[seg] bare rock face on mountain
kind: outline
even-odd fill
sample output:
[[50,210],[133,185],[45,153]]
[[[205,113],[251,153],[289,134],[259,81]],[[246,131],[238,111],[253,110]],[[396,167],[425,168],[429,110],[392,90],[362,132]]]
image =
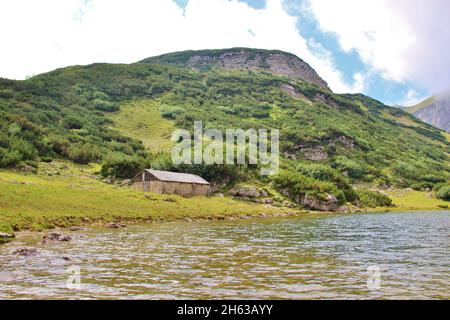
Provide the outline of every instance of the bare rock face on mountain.
[[316,72],[316,71],[300,58],[292,54],[275,50],[267,50],[240,48],[235,48],[231,49],[192,51],[188,51],[168,54],[143,60],[142,63],[168,63],[182,66],[186,66],[197,72],[206,71],[212,68],[221,68],[229,70],[240,70],[265,71],[277,75],[295,79],[300,79],[314,84],[322,88],[329,89],[327,84]]
[[416,117],[423,121],[436,127],[444,130],[450,133],[450,92],[449,94],[433,97],[428,99],[416,106],[405,109]]

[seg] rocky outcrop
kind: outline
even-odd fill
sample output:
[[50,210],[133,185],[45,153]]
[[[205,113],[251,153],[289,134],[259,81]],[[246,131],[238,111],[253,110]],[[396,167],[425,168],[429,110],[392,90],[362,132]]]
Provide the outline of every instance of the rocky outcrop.
[[234,188],[229,191],[229,194],[235,198],[238,198],[243,200],[247,200],[260,203],[268,204],[272,204],[275,202],[274,201],[266,190],[254,187],[237,187],[239,188]]
[[303,158],[306,160],[317,161],[324,161],[328,159],[328,155],[323,146],[317,146],[315,147],[309,147],[299,149],[301,150],[303,154]]
[[262,195],[260,190],[256,188],[250,187],[242,187],[240,188],[234,188],[229,191],[229,194],[233,196],[234,197],[246,198],[253,199],[261,197]]
[[329,145],[334,145],[334,146],[338,143],[342,144],[345,148],[349,149],[353,149],[356,147],[356,143],[355,140],[352,139],[345,136],[341,136],[331,139],[331,140]]
[[292,85],[286,83],[282,83],[280,87],[281,90],[286,93],[292,97],[296,99],[302,100],[311,103],[308,98],[307,98],[302,94],[295,89]]
[[146,59],[140,62],[147,63],[168,63],[187,67],[196,72],[206,71],[212,68],[222,68],[228,70],[240,70],[263,71],[270,72],[275,75],[282,76],[293,79],[300,79],[309,82],[327,90],[329,90],[327,83],[318,75],[314,69],[301,59],[293,54],[276,50],[266,50],[243,48],[230,48],[232,49],[212,50],[188,51],[173,53]]
[[324,211],[336,211],[339,207],[338,199],[333,195],[332,194],[328,194],[325,199],[318,199],[311,195],[307,194],[299,197],[298,201],[301,205],[305,207],[313,210]]

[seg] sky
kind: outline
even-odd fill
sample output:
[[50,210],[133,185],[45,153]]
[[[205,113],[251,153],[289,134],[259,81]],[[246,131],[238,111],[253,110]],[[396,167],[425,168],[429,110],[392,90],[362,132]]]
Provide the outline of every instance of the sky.
[[363,93],[392,105],[414,105],[429,96],[450,90],[449,19],[450,1],[444,0],[215,0],[1,0],[0,5],[0,27],[2,31],[0,53],[0,78],[21,79],[66,66],[98,62],[119,63],[132,63],[154,55],[183,50],[246,47],[284,50],[295,54],[310,64],[336,93]]

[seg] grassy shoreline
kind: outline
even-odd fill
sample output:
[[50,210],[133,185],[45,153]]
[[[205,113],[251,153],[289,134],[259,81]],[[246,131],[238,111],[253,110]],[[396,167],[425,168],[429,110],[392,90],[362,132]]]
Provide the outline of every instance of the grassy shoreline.
[[[185,198],[174,195],[145,194],[126,187],[105,184],[98,180],[94,173],[98,168],[94,166],[78,166],[63,162],[53,162],[42,166],[37,174],[27,174],[4,170],[0,172],[0,232],[12,234],[22,231],[39,231],[76,226],[89,227],[95,225],[103,226],[112,222],[130,224],[160,222],[237,219],[254,217],[291,216],[306,214],[305,210],[279,207],[236,200],[224,197],[215,196],[207,198]],[[367,212],[430,210],[444,210],[446,202],[433,198],[429,194],[413,191],[398,190],[388,193],[397,207],[368,209]]]
[[216,196],[207,198],[196,197],[192,198],[186,198],[174,195],[166,195],[146,194],[124,187],[102,183],[93,174],[95,167],[80,166],[76,167],[62,163],[57,164],[47,164],[45,168],[37,174],[26,174],[9,171],[0,171],[0,232],[11,234],[22,230],[39,231],[49,229],[76,226],[104,225],[113,222],[118,222],[127,224],[172,221],[193,220],[219,220],[251,217],[274,216],[285,216],[299,214],[305,212],[297,209],[282,208],[266,205],[234,200],[229,198]]

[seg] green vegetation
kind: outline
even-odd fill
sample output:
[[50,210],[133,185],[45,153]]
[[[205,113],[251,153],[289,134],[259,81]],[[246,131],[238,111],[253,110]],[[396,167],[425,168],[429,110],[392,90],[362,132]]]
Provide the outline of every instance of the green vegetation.
[[[223,50],[179,53],[149,59],[129,65],[97,64],[64,68],[23,81],[0,79],[0,168],[16,169],[28,172],[35,172],[39,165],[62,159],[81,164],[97,163],[102,166],[99,172],[103,175],[122,179],[131,178],[143,167],[196,173],[213,182],[226,182],[225,190],[235,183],[251,181],[274,189],[276,193],[288,192],[291,199],[307,194],[319,198],[332,194],[338,199],[340,204],[359,203],[369,207],[390,205],[384,196],[367,191],[355,190],[354,185],[361,184],[367,188],[376,187],[413,188],[419,190],[434,189],[436,196],[448,200],[448,188],[435,189],[437,185],[448,184],[450,173],[448,154],[450,145],[449,136],[403,111],[362,95],[339,95],[302,80],[276,76],[266,71],[226,70],[206,63],[201,72],[193,72],[187,63],[194,54],[203,56],[223,54]],[[170,160],[170,135],[174,128],[192,129],[195,120],[203,120],[204,129],[215,128],[223,131],[228,128],[278,128],[281,134],[280,152],[291,156],[281,159],[281,174],[271,178],[259,176],[257,166],[230,166],[216,165],[174,166]],[[56,215],[83,213],[92,217],[108,211],[110,207],[76,205],[76,200],[94,204],[93,199],[82,199],[96,193],[82,189],[68,193],[72,198],[64,197],[56,191],[59,180],[46,183],[44,178],[36,177],[39,186],[1,183],[7,196],[1,196],[3,221],[19,219],[24,225],[29,216],[20,217],[20,213],[36,207],[24,194],[39,194],[49,204],[45,208]],[[129,190],[116,190],[120,195],[112,203],[121,208],[139,211],[147,200]],[[95,184],[104,200],[114,198],[111,187]],[[323,159],[314,161],[307,156],[307,150],[318,150],[325,154]],[[16,188],[26,191],[18,198],[12,196]],[[72,204],[69,211],[62,205],[65,201]],[[37,196],[32,200],[43,206]],[[137,207],[130,207],[129,203],[135,201]],[[442,206],[443,201],[432,199]],[[52,205],[60,212],[52,211]]]
[[393,203],[391,199],[386,195],[376,191],[364,190],[357,190],[357,198],[359,199],[360,203],[361,206],[370,208],[383,207],[392,207]]
[[165,120],[160,114],[160,104],[158,101],[146,100],[138,100],[140,99],[124,103],[121,105],[120,112],[113,113],[108,118],[113,121],[113,127],[125,136],[141,141],[147,149],[155,151],[170,151],[172,144],[170,140],[171,135],[175,128],[173,121]]
[[440,187],[436,190],[436,196],[439,200],[440,199],[447,201],[450,201],[450,185],[444,185]]
[[22,230],[40,230],[57,227],[62,227],[111,222],[115,221],[129,223],[137,222],[170,221],[188,219],[221,219],[251,216],[284,214],[296,212],[296,210],[270,207],[251,203],[237,201],[227,198],[220,197],[200,198],[185,198],[173,195],[168,196],[142,193],[117,185],[107,185],[96,179],[94,173],[98,167],[88,166],[74,166],[66,162],[54,162],[50,164],[41,163],[38,175],[27,175],[6,171],[0,171],[0,206],[2,210],[0,216],[0,232],[10,232]]
[[419,210],[440,210],[449,208],[449,203],[443,200],[437,198],[431,193],[421,192],[417,191],[403,190],[395,190],[391,191],[387,191],[386,194],[392,200],[394,207],[390,208],[382,207],[376,209],[382,211],[387,209],[390,210],[400,211]]

